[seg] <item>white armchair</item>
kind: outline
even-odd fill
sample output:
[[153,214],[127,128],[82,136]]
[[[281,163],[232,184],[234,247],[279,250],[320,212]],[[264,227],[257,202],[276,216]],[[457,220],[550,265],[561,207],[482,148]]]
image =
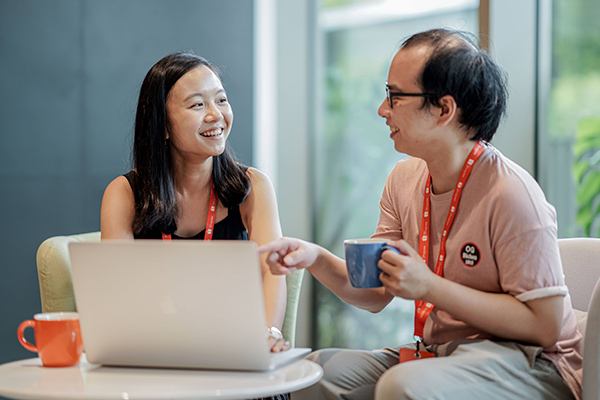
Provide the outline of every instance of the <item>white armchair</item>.
[[574,308],[578,318],[579,330],[584,334],[583,351],[583,400],[600,400],[600,269],[600,239],[586,238],[572,238],[568,239],[559,239],[559,248],[566,281]]

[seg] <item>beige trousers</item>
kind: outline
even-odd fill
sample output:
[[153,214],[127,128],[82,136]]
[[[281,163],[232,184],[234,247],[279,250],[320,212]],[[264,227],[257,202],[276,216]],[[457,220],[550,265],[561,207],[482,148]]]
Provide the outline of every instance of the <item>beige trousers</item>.
[[[428,350],[434,352],[437,357],[398,364],[399,348],[370,351],[337,349],[325,349],[313,353],[307,357],[324,368],[324,376],[320,382],[304,390],[292,393],[292,400],[338,399],[353,400],[373,399],[380,400],[400,400],[404,399],[443,400],[543,399],[572,400],[574,396],[552,363],[540,357],[541,347],[523,345],[513,342],[501,342],[486,340],[461,340],[446,344],[427,346]],[[401,347],[415,348],[414,344]]]

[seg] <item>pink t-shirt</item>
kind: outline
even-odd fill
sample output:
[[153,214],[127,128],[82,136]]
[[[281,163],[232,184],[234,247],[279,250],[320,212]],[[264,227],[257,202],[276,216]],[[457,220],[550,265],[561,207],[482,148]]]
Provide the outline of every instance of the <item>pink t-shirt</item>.
[[[564,279],[557,241],[556,211],[546,200],[541,188],[525,170],[505,157],[489,143],[474,167],[463,190],[457,213],[447,239],[444,277],[460,284],[490,293],[507,293],[524,302],[549,296],[564,295],[564,313],[562,330],[558,342],[553,347],[544,349],[541,356],[553,362],[577,398],[581,398],[582,362],[580,344],[582,336],[577,330],[577,322]],[[424,192],[428,171],[425,162],[417,157],[399,161],[388,177],[380,202],[380,219],[374,237],[393,240],[404,239],[418,251]],[[424,326],[424,339],[427,344],[443,343],[462,338],[481,338],[494,339],[493,336],[454,318],[444,311],[434,308]],[[433,271],[439,251],[440,239],[452,198],[451,192],[431,196],[431,218],[429,266]]]

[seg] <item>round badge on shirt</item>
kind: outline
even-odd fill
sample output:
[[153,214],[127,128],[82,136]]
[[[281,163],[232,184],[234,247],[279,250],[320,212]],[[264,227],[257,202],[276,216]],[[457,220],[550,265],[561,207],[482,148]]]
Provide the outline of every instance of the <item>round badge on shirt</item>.
[[461,254],[461,258],[465,266],[470,267],[475,267],[479,263],[480,257],[480,252],[476,245],[472,243],[467,243],[462,247]]

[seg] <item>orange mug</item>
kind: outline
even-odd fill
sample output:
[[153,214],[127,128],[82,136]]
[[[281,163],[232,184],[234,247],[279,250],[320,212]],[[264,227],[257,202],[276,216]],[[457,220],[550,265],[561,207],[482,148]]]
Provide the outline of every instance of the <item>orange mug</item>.
[[[34,319],[24,321],[19,325],[17,334],[20,342],[26,349],[33,352],[37,352],[42,362],[45,367],[65,367],[74,365],[78,363],[83,350],[83,345],[81,337],[79,320],[77,312],[56,312],[54,313],[42,313],[34,315]],[[34,328],[35,346],[27,341],[24,336],[24,330],[29,327]]]

